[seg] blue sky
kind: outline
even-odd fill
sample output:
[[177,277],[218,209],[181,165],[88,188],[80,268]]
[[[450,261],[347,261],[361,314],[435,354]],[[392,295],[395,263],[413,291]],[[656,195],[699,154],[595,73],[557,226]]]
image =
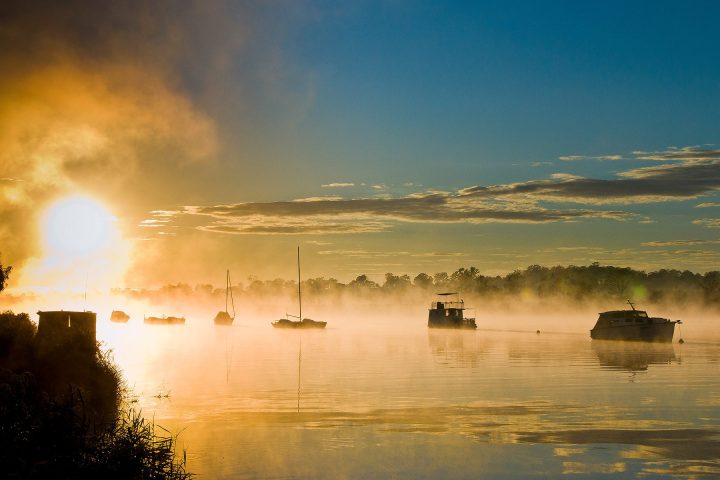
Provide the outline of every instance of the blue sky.
[[[720,168],[720,45],[716,32],[720,6],[715,2],[397,2],[266,2],[259,4],[200,2],[181,8],[174,1],[107,11],[78,0],[84,15],[67,15],[46,1],[12,4],[4,22],[6,51],[0,61],[17,74],[3,81],[1,121],[10,126],[37,116],[33,132],[41,141],[30,145],[17,127],[2,140],[17,151],[16,161],[4,160],[4,190],[33,196],[34,202],[0,211],[10,219],[38,213],[54,198],[77,192],[87,192],[106,203],[120,219],[125,235],[145,252],[133,257],[131,271],[145,270],[148,257],[156,267],[147,282],[188,281],[187,274],[209,279],[221,261],[244,275],[283,276],[294,245],[303,244],[311,260],[310,274],[347,278],[360,274],[436,272],[475,264],[485,273],[502,273],[531,264],[606,263],[652,269],[663,267],[704,271],[719,268]],[[21,262],[38,254],[30,244],[6,247],[4,254]],[[51,187],[26,172],[45,171],[50,163],[60,174]],[[36,78],[57,78],[77,87],[62,93]],[[186,258],[193,268],[176,269],[177,257]],[[40,118],[36,98],[45,98],[46,113]],[[81,152],[64,147],[48,146],[88,144]]]

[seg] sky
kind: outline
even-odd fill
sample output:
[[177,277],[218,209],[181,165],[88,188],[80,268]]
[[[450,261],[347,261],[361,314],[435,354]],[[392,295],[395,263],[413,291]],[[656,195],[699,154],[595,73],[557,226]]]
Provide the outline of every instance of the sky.
[[[504,274],[529,265],[585,265],[593,262],[649,270],[672,268],[701,272],[720,269],[720,47],[716,32],[720,9],[718,2],[520,1],[453,2],[375,1],[158,2],[8,1],[0,5],[0,263],[14,266],[11,287],[33,290],[81,281],[117,287],[147,287],[179,282],[223,284],[227,267],[235,280],[295,276],[295,247],[301,246],[304,275],[349,280],[363,273],[380,280],[386,272],[414,275],[477,266],[484,275]],[[83,250],[63,248],[57,237],[82,230],[59,218],[68,231],[58,233],[51,213],[59,201],[80,197],[103,209],[99,218],[77,209],[97,241]]]

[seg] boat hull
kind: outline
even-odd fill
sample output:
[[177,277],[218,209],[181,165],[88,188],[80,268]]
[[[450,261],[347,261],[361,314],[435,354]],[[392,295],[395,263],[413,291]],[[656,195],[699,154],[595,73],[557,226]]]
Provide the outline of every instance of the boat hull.
[[148,324],[159,325],[185,325],[185,317],[145,317],[144,323]]
[[302,321],[296,320],[298,321],[283,319],[281,319],[271,323],[274,328],[303,329],[322,329],[326,327],[327,322],[321,321],[316,321],[308,319],[303,319]]
[[474,319],[462,319],[458,320],[454,319],[441,318],[437,319],[431,318],[428,321],[428,327],[431,328],[458,329],[478,329]]
[[121,311],[114,310],[111,314],[110,320],[111,322],[120,323],[126,323],[128,322],[130,317],[125,312]]
[[214,321],[215,325],[232,325],[234,319],[226,312],[217,312],[219,313],[215,316]]
[[646,324],[622,325],[599,327],[593,328],[590,332],[591,338],[595,340],[615,340],[668,343],[672,342],[676,322],[668,322],[664,323]]

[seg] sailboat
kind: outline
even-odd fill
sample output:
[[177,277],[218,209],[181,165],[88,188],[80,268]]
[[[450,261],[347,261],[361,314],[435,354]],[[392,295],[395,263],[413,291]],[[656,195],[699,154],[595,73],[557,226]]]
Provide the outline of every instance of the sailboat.
[[[307,318],[302,317],[301,283],[300,266],[300,251],[298,246],[297,253],[298,275],[298,291],[299,311],[299,315],[297,316],[286,314],[286,318],[277,320],[271,323],[274,328],[325,328],[327,322],[323,321],[317,321]],[[288,317],[296,318],[298,320],[292,320]]]
[[[218,312],[214,319],[214,323],[217,325],[232,325],[235,315],[234,300],[232,295],[232,291],[229,270],[227,270],[226,277],[226,298],[225,311]],[[233,311],[232,317],[228,312],[228,297],[230,298]]]

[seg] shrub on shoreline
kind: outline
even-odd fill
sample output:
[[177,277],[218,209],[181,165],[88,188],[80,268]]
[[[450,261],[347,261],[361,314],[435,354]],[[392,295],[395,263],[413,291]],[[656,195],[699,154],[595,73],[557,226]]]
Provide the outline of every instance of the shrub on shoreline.
[[76,349],[71,345],[57,345],[47,350],[34,341],[36,330],[28,315],[3,312],[0,316],[0,463],[5,478],[30,479],[58,478],[71,479],[97,478],[110,479],[186,479],[191,476],[185,469],[185,461],[176,459],[175,437],[169,434],[158,434],[154,424],[148,422],[135,410],[122,405],[123,388],[121,375],[107,353],[103,353],[97,345],[92,353]]

